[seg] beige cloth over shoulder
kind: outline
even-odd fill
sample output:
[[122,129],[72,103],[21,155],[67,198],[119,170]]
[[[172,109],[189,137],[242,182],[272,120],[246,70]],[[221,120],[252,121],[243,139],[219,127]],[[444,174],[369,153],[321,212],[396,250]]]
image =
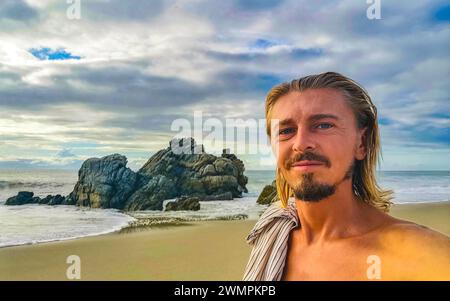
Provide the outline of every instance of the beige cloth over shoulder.
[[299,220],[297,214],[295,202],[294,198],[290,198],[286,208],[282,208],[280,201],[275,202],[268,207],[257,222],[246,239],[248,244],[253,245],[250,257],[245,270],[243,280],[248,281],[280,281],[282,276],[287,254],[289,234],[291,230],[299,225]]

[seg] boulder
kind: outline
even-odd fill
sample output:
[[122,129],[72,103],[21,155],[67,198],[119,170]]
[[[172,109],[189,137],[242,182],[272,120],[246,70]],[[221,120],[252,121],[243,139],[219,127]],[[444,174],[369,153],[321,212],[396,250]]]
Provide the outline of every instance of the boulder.
[[35,203],[37,199],[32,197],[34,196],[34,193],[32,192],[24,191],[20,191],[16,196],[11,197],[6,200],[5,205],[22,205],[26,204]]
[[197,197],[181,197],[172,202],[168,202],[166,205],[165,211],[172,211],[187,210],[191,210],[196,211],[200,210],[200,199]]
[[158,175],[163,175],[173,180],[177,189],[176,196],[198,196],[202,199],[209,196],[221,195],[225,193],[231,193],[232,197],[242,197],[242,192],[248,192],[246,186],[248,180],[244,173],[245,170],[244,163],[234,155],[225,152],[219,157],[204,152],[203,146],[198,146],[193,138],[185,138],[183,139],[173,139],[169,144],[168,148],[159,151],[147,161],[137,173],[151,177]]
[[177,190],[174,181],[163,175],[159,175],[152,178],[144,185],[138,189],[130,196],[126,202],[124,209],[129,211],[140,210],[163,210],[163,201],[177,196]]
[[259,196],[258,195],[257,203],[263,205],[268,205],[278,200],[276,185],[276,183],[274,180],[271,185],[266,185],[263,189]]
[[74,189],[68,197],[67,203],[82,206],[88,206],[94,208],[110,208],[123,209],[126,201],[135,191],[139,182],[140,178],[134,171],[126,167],[127,161],[126,157],[118,154],[114,154],[100,158],[91,158],[86,160],[79,171],[79,177]]
[[65,199],[65,197],[64,197],[59,194],[56,195],[51,197],[51,198],[47,204],[50,205],[60,205],[64,203]]
[[33,192],[21,191],[15,196],[8,199],[5,204],[8,205],[13,205],[36,204],[40,204],[57,205],[64,204],[66,199],[65,197],[58,194],[54,196],[52,195],[48,195],[44,198],[36,197],[38,196],[33,196],[34,194]]

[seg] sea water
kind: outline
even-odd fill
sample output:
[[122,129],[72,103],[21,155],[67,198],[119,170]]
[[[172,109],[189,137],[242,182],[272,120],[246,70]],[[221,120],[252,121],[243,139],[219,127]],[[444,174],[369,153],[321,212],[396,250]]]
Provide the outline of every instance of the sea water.
[[[77,180],[77,171],[71,170],[36,170],[0,170],[0,247],[58,240],[62,240],[113,232],[128,226],[135,219],[129,215],[114,209],[96,209],[82,208],[75,206],[54,206],[40,205],[4,206],[6,198],[16,195],[19,191],[33,191],[36,196],[43,197],[49,194],[60,194],[66,196],[71,192]],[[266,206],[256,204],[257,197],[266,184],[270,184],[274,178],[274,171],[259,171],[251,170],[244,173],[250,179],[247,187],[249,192],[242,197],[227,201],[216,201],[200,202],[201,209],[197,211],[141,211],[132,213],[134,217],[177,219],[188,220],[208,220],[233,218],[233,216],[244,215],[251,219],[256,219]],[[394,190],[394,203],[416,203],[450,201],[450,171],[383,171],[376,174],[381,187]],[[165,200],[165,205],[172,200]]]

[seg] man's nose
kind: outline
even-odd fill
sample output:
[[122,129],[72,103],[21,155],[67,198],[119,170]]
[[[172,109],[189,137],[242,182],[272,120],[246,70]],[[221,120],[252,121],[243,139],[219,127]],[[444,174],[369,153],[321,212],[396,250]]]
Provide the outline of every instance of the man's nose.
[[302,153],[306,151],[308,149],[315,149],[316,147],[316,143],[312,133],[305,127],[298,127],[296,134],[293,138],[294,142],[292,146],[293,151]]

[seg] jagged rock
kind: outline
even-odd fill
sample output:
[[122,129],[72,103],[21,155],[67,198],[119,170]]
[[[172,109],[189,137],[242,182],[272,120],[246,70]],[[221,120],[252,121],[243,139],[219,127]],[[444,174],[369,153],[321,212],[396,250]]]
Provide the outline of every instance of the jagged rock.
[[6,200],[5,205],[22,205],[26,204],[35,203],[37,199],[33,198],[34,194],[33,192],[24,191],[20,191],[16,196],[11,197]]
[[68,203],[73,203],[82,206],[87,206],[95,208],[110,208],[123,209],[125,202],[133,193],[136,189],[139,182],[139,176],[133,171],[126,167],[127,161],[126,157],[118,154],[114,154],[100,158],[91,158],[86,160],[79,171],[79,179],[70,195],[68,197]]
[[140,210],[163,210],[163,201],[177,196],[177,190],[174,181],[163,175],[157,175],[149,180],[146,184],[133,193],[127,201],[124,209],[129,211]]
[[225,150],[220,157],[205,153],[203,145],[196,145],[194,138],[172,139],[168,148],[159,151],[152,156],[137,173],[126,167],[127,161],[126,157],[119,154],[115,154],[99,158],[90,158],[83,163],[78,174],[78,180],[72,192],[66,197],[59,195],[54,196],[50,195],[42,199],[37,197],[33,198],[33,193],[23,192],[17,196],[9,199],[6,204],[20,204],[33,202],[42,204],[57,205],[61,204],[68,205],[88,206],[95,208],[113,208],[131,211],[136,210],[163,210],[163,200],[184,196],[196,197],[202,200],[229,200],[235,197],[242,197],[242,193],[247,191],[246,185],[248,180],[244,173],[244,163],[234,155]]
[[201,173],[201,176],[215,175],[217,172],[213,164],[210,164],[206,165],[203,169]]
[[257,203],[263,205],[267,205],[278,200],[276,187],[276,183],[274,180],[271,185],[266,185],[263,189],[259,196],[258,195]]
[[34,194],[33,192],[21,191],[15,196],[8,199],[5,204],[8,205],[13,205],[36,204],[40,204],[57,205],[64,204],[66,198],[60,195],[59,194],[54,196],[52,195],[48,195],[44,198],[36,197],[38,196],[33,196]]
[[40,198],[38,197],[33,197],[31,200],[30,204],[39,204],[40,200]]
[[65,201],[65,197],[64,197],[59,194],[58,194],[54,196],[52,195],[47,195],[47,197],[41,200],[40,204],[56,205],[60,205],[64,203]]
[[222,157],[231,160],[233,164],[237,169],[238,170],[237,179],[239,186],[243,188],[243,192],[248,193],[246,186],[248,182],[248,178],[242,174],[245,170],[245,168],[244,163],[233,154],[228,154],[227,149],[223,149]]
[[[220,157],[205,153],[203,148],[196,145],[195,140],[191,138],[185,139],[173,139],[169,145],[175,145],[180,148],[175,152],[171,147],[159,151],[147,161],[138,173],[152,177],[153,176],[162,174],[169,178],[173,179],[177,188],[178,186],[177,196],[183,195],[198,196],[202,199],[210,195],[220,195],[229,192],[234,197],[241,197],[243,192],[248,192],[246,186],[248,181],[247,177],[243,175],[245,168],[243,162],[234,155],[225,153]],[[202,150],[195,153],[196,149]],[[179,149],[185,151],[180,153]]]
[[59,194],[58,194],[53,197],[52,197],[48,203],[48,205],[61,205],[64,201],[66,198],[62,196]]
[[47,196],[39,200],[39,204],[48,204],[51,200],[54,197],[51,195],[47,195]]
[[192,138],[174,138],[176,139],[172,139],[169,143],[169,147],[175,155],[176,154],[197,154],[204,153],[204,146],[202,145],[197,145],[194,139]]
[[197,197],[181,197],[172,202],[167,203],[166,206],[165,211],[172,211],[187,210],[191,210],[196,211],[200,210],[200,202],[199,204],[200,199]]

